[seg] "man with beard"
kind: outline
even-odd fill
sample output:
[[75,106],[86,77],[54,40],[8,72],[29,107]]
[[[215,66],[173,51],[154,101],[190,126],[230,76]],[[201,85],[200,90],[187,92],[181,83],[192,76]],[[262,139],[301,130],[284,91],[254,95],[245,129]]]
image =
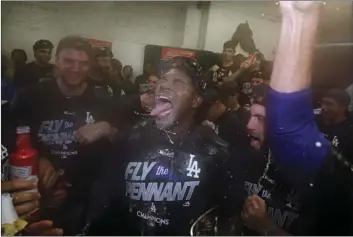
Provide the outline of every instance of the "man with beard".
[[59,75],[57,79],[29,87],[18,94],[12,104],[16,120],[21,124],[29,125],[36,148],[42,158],[41,163],[45,163],[47,171],[54,169],[56,171],[54,176],[45,175],[40,179],[43,184],[43,205],[56,208],[62,202],[68,187],[69,194],[75,202],[85,199],[85,193],[99,168],[99,156],[111,146],[108,140],[115,132],[111,122],[114,116],[110,115],[114,110],[107,101],[108,95],[87,83],[88,72],[91,61],[91,45],[81,37],[70,36],[64,38],[59,42],[56,53],[56,65]]
[[[313,51],[315,40],[315,35],[319,12],[320,2],[296,2],[280,1],[283,18],[282,27],[270,89],[264,93],[265,97],[255,95],[252,100],[251,115],[248,125],[249,134],[252,138],[251,145],[254,149],[254,156],[246,156],[242,163],[249,166],[244,174],[246,180],[245,186],[249,196],[243,207],[242,218],[246,227],[243,233],[269,235],[350,235],[352,220],[352,181],[351,164],[347,162],[342,162],[343,158],[334,151],[330,152],[328,144],[317,129],[312,111],[310,93],[301,90],[309,87],[310,81],[310,56]],[[243,157],[240,150],[237,157]],[[269,106],[265,110],[264,103]],[[256,157],[255,151],[259,152]]]
[[352,118],[349,117],[348,108],[350,102],[350,98],[348,94],[345,90],[335,89],[331,89],[323,96],[321,104],[321,115],[318,116],[318,128],[324,135],[331,142],[334,147],[348,159],[352,162],[353,160],[353,123]]
[[[189,58],[181,57],[176,57],[163,64],[161,76],[155,91],[155,107],[150,114],[153,120],[143,122],[135,126],[125,144],[121,144],[121,150],[115,157],[110,159],[114,164],[110,163],[106,172],[107,176],[102,181],[97,182],[92,192],[91,202],[87,213],[84,214],[86,225],[81,234],[134,235],[189,235],[191,226],[200,216],[218,206],[221,216],[238,213],[243,200],[243,192],[242,183],[229,173],[227,163],[229,159],[227,152],[227,144],[208,128],[199,124],[202,118],[198,118],[197,113],[202,105],[204,83],[197,62]],[[208,232],[213,233],[215,229],[212,222]],[[236,196],[228,196],[232,193]]]
[[89,83],[96,88],[100,89],[106,93],[113,98],[119,98],[123,94],[121,89],[111,76],[113,54],[109,48],[103,47],[93,48],[93,59]]
[[48,62],[52,59],[51,58],[52,50],[54,46],[49,40],[43,40],[43,39],[36,42],[33,46],[35,61],[29,63],[19,70],[17,70],[14,76],[15,83],[21,88],[24,87],[35,84],[45,78],[51,77],[53,73],[53,69],[54,65]]

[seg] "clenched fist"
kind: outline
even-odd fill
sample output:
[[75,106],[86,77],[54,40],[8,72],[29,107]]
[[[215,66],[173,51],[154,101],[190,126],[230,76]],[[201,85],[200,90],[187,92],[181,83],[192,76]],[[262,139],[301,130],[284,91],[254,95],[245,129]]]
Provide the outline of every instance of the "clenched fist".
[[272,219],[267,213],[267,207],[265,201],[257,195],[253,195],[253,196],[248,197],[244,204],[241,216],[245,226],[260,233],[266,230],[270,227],[272,223]]

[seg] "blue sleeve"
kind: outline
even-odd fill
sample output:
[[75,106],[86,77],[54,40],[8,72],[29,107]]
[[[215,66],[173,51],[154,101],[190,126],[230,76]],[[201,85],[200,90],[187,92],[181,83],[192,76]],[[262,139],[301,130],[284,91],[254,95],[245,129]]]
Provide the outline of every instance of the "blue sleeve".
[[294,185],[307,184],[313,180],[325,161],[330,149],[330,144],[318,129],[314,119],[311,90],[307,89],[291,93],[280,93],[270,88],[267,103],[268,133],[270,145],[278,167],[282,172],[286,179]]

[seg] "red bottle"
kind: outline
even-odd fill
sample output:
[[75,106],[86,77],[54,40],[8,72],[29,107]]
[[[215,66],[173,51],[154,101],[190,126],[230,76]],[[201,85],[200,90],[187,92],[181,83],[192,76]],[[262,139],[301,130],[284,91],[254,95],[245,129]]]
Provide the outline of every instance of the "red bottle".
[[[22,179],[29,180],[34,182],[38,182],[38,175],[39,163],[38,152],[33,148],[31,143],[30,128],[27,126],[22,126],[17,128],[16,147],[16,151],[12,153],[10,159],[10,163],[11,179]],[[37,192],[37,188],[29,191]]]

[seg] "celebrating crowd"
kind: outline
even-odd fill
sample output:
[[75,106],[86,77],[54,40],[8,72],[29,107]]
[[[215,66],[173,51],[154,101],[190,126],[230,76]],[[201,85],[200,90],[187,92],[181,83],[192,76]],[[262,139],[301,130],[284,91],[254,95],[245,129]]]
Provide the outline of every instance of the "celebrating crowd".
[[[36,61],[26,64],[27,56],[23,50],[14,50],[11,58],[15,69],[14,82],[7,81],[4,73],[6,65],[2,67],[2,193],[10,193],[18,216],[28,222],[24,233],[30,235],[353,235],[353,121],[348,109],[351,99],[346,90],[335,88],[328,90],[322,98],[320,115],[315,115],[310,87],[311,81],[311,67],[321,3],[313,1],[281,1],[282,25],[273,65],[266,61],[258,50],[253,50],[248,57],[235,56],[236,42],[232,39],[223,45],[222,64],[205,69],[193,58],[179,56],[163,61],[158,65],[145,63],[143,74],[132,81],[133,68],[115,59],[109,48],[93,48],[84,38],[73,36],[64,37],[56,46],[55,65],[49,63],[54,46],[49,40],[38,40],[33,47]],[[32,145],[39,153],[39,181],[11,179],[9,172],[10,154],[16,150],[16,127],[30,127]],[[27,192],[35,188],[38,192]]]

